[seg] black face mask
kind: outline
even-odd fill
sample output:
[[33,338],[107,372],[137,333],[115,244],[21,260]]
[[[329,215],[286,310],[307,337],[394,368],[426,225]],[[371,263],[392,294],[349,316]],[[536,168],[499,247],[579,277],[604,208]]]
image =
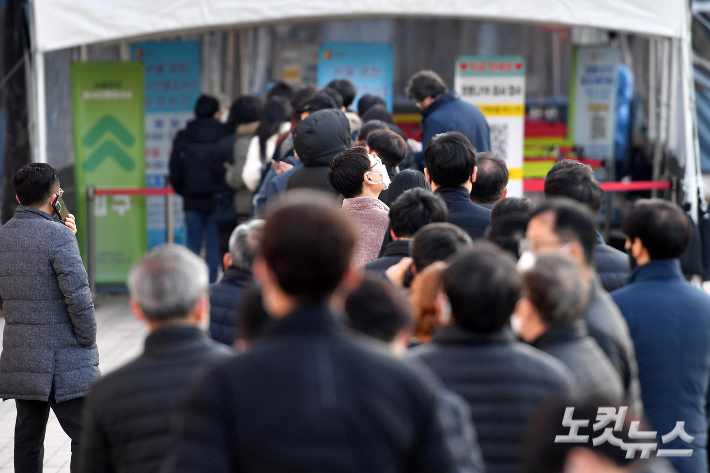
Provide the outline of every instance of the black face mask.
[[630,269],[633,271],[637,267],[637,263],[632,253],[632,248],[631,250],[630,248],[625,250],[629,258]]

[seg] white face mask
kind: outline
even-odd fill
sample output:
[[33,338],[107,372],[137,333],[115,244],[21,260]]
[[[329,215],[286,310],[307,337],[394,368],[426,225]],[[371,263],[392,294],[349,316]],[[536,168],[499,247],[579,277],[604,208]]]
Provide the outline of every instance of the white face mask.
[[525,272],[531,270],[535,265],[536,259],[536,255],[529,250],[525,250],[521,255],[517,263],[517,268],[519,272]]
[[375,172],[369,171],[368,174],[377,174],[381,176],[382,180],[379,182],[373,182],[373,184],[384,184],[385,186],[384,190],[387,190],[389,186],[391,181],[388,172],[384,171],[385,172]]
[[510,324],[512,329],[515,334],[520,335],[520,333],[522,326],[522,319],[516,314],[512,314],[510,318]]

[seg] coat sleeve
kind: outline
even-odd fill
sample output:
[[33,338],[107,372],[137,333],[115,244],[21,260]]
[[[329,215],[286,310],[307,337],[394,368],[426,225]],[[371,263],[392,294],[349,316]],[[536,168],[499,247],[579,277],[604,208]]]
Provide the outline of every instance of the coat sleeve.
[[433,390],[419,382],[420,388],[414,388],[415,392],[419,391],[419,408],[420,416],[419,420],[420,432],[419,441],[411,453],[409,464],[405,471],[423,473],[427,472],[452,473],[456,472],[456,466],[452,455],[452,451],[448,445],[442,422],[440,407],[440,402]]
[[78,343],[83,346],[90,347],[96,344],[96,323],[92,296],[89,285],[87,272],[83,264],[76,239],[69,230],[63,228],[58,234],[51,258],[51,264],[56,275]]
[[171,435],[173,442],[171,450],[160,471],[162,473],[226,473],[238,470],[232,467],[237,464],[233,456],[237,453],[229,446],[229,423],[230,415],[225,408],[234,402],[223,391],[225,380],[221,379],[219,368],[208,371],[189,391],[182,405],[180,414],[173,425]]
[[176,193],[180,195],[184,195],[184,188],[185,166],[184,159],[181,152],[182,146],[177,137],[174,143],[169,162],[169,181]]
[[252,191],[256,190],[261,179],[262,164],[258,137],[254,137],[251,141],[247,153],[247,155],[242,173],[242,179],[247,188]]
[[113,473],[115,470],[112,464],[110,453],[109,442],[106,433],[103,428],[98,413],[96,394],[92,395],[91,390],[85,404],[82,417],[83,421],[80,457],[79,463],[80,465],[79,471],[86,473]]

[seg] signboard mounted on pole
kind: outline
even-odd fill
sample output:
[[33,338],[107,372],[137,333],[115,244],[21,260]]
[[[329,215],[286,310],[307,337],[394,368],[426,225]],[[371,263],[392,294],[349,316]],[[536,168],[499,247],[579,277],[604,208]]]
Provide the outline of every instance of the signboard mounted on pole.
[[[129,62],[90,62],[72,64],[71,71],[75,164],[76,210],[78,238],[83,258],[87,260],[87,198],[86,187],[90,185],[100,188],[142,188],[145,182],[144,125],[144,73],[142,64]],[[100,284],[125,284],[127,275],[133,265],[146,251],[145,197],[139,196],[116,195],[112,196],[97,196],[95,210],[96,224],[96,281]]]
[[520,56],[464,56],[457,59],[454,83],[455,89],[462,99],[478,106],[485,116],[490,128],[492,153],[506,161],[510,176],[508,187],[508,196],[522,196],[525,102],[525,60]]

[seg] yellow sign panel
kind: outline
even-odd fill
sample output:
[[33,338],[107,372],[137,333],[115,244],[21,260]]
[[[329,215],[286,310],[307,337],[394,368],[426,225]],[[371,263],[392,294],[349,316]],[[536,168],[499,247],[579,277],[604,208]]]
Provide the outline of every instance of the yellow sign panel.
[[486,116],[524,116],[525,112],[525,106],[521,104],[499,105],[487,105],[481,104],[478,105],[482,112]]

